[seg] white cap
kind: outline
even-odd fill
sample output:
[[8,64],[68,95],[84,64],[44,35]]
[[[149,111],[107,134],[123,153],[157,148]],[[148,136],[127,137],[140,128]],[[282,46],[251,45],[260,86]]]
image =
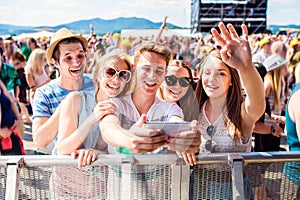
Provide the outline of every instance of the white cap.
[[287,63],[288,60],[282,57],[278,54],[274,54],[268,57],[267,58],[263,63],[263,64],[267,70],[268,72],[277,68],[278,67],[279,67],[284,64]]

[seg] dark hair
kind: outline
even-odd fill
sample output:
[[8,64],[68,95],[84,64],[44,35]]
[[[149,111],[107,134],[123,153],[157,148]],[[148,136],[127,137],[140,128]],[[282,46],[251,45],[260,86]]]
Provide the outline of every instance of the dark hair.
[[3,56],[3,50],[1,46],[0,49],[0,56]]
[[62,44],[80,43],[82,46],[84,51],[86,52],[86,49],[84,45],[78,38],[72,37],[70,38],[66,38],[60,41],[55,47],[53,51],[52,57],[54,60],[59,62],[60,54],[61,53],[59,49],[59,45]]
[[21,53],[17,51],[18,52],[15,52],[13,56],[13,60],[19,60],[21,62],[25,62],[26,60],[25,56]]

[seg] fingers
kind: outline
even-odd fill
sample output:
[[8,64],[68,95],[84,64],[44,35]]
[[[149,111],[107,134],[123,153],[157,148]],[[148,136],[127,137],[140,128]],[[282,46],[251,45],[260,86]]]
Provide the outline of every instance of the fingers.
[[220,22],[219,25],[218,25],[222,35],[226,41],[233,39],[231,37],[231,35],[228,30],[224,24],[225,23]]
[[239,37],[239,36],[236,31],[233,25],[232,24],[228,24],[227,27],[230,32],[232,38],[234,38],[238,39]]
[[221,36],[215,28],[214,28],[211,30],[212,34],[212,35],[215,39],[218,44],[222,47],[226,45],[226,42]]
[[142,127],[142,126],[145,122],[146,124],[147,118],[145,114],[142,114],[138,121],[134,124],[137,125],[135,126]]
[[182,157],[186,163],[187,164],[191,165],[192,166],[193,166],[197,164],[197,159],[195,154],[185,153],[184,154],[183,152]]
[[159,135],[161,136],[149,137],[143,137],[145,138],[140,137],[132,139],[131,140],[131,144],[128,149],[132,152],[136,153],[140,153],[151,152],[162,146],[166,145],[168,137],[164,135]]
[[242,24],[241,29],[242,27],[243,36],[248,42],[248,29],[246,25],[244,24]]
[[77,151],[78,157],[78,166],[80,169],[85,166],[92,164],[97,158],[98,154],[98,151],[97,150],[89,149],[81,149]]

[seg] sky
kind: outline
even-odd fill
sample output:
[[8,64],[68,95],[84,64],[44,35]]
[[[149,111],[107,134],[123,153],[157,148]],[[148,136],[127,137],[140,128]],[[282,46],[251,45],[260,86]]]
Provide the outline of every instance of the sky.
[[[55,26],[80,20],[97,18],[108,19],[114,19],[120,17],[139,17],[148,19],[154,22],[161,22],[164,16],[168,16],[167,22],[184,27],[189,27],[190,21],[190,4],[191,0],[41,0],[1,0],[0,15],[0,24],[20,25],[29,26]],[[267,25],[282,25],[295,24],[300,25],[300,0],[268,0]]]

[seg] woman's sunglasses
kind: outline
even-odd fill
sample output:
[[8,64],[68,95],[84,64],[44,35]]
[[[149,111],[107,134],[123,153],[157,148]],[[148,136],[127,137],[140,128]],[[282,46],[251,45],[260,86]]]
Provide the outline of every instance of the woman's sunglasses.
[[209,125],[207,128],[207,134],[210,138],[210,139],[206,141],[205,146],[205,148],[206,150],[211,152],[212,148],[212,137],[214,129],[214,126],[213,125]]
[[104,73],[105,77],[110,79],[115,77],[117,74],[118,76],[122,81],[126,82],[126,83],[130,81],[131,77],[131,72],[128,70],[122,70],[118,71],[115,69],[111,67],[106,67],[108,68],[104,68]]
[[171,75],[172,76],[167,76],[165,77],[165,81],[168,86],[172,86],[176,85],[177,81],[179,81],[179,85],[182,87],[186,87],[190,85],[191,79],[187,77],[176,78],[175,76]]

